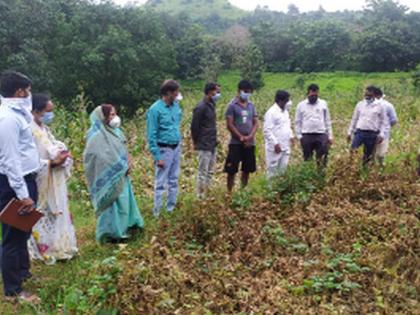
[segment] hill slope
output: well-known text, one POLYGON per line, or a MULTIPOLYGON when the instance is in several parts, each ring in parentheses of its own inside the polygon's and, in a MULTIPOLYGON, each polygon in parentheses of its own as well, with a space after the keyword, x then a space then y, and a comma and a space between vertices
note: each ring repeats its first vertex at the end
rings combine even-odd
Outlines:
POLYGON ((187 13, 195 20, 201 20, 209 18, 213 16, 219 16, 221 19, 234 20, 238 19, 247 13, 243 10, 234 6, 228 0, 149 0, 146 4, 147 6, 152 7, 158 11, 168 13, 175 16, 183 13, 187 13))

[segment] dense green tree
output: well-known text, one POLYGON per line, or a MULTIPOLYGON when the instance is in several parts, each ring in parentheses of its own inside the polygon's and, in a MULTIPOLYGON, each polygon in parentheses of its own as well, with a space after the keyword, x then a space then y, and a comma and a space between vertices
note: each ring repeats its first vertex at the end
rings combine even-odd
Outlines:
POLYGON ((255 89, 259 89, 264 86, 264 83, 262 75, 265 70, 265 66, 263 56, 261 52, 258 47, 254 44, 250 44, 246 49, 243 54, 240 63, 240 70, 241 78, 251 81, 255 89))

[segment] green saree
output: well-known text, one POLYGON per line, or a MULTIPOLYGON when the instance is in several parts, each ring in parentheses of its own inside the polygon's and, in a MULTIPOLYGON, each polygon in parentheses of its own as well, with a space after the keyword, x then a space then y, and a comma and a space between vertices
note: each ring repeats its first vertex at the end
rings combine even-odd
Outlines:
POLYGON ((118 241, 129 237, 128 230, 131 228, 144 228, 144 222, 137 204, 133 191, 131 182, 127 174, 129 168, 128 155, 125 142, 125 137, 120 129, 113 129, 104 123, 105 119, 103 115, 101 107, 97 107, 93 112, 90 117, 92 125, 87 134, 87 143, 84 155, 84 166, 91 198, 97 216, 96 239, 101 243, 109 241, 118 241))

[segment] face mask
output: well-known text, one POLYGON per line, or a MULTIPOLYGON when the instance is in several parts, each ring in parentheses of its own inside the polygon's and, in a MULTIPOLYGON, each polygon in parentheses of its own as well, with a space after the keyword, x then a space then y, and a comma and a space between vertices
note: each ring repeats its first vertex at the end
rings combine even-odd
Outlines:
POLYGON ((175 99, 176 102, 179 102, 183 100, 183 97, 181 93, 179 93, 175 99))
POLYGON ((48 125, 51 124, 54 118, 54 113, 52 112, 46 112, 41 118, 41 122, 44 124, 48 125))
POLYGON ((112 128, 116 129, 120 127, 121 125, 121 120, 119 116, 116 116, 109 122, 109 126, 112 128))
POLYGON ((373 103, 375 99, 372 97, 365 97, 366 102, 369 104, 373 103))
POLYGON ((310 95, 312 96, 308 96, 309 103, 311 104, 315 104, 317 101, 318 100, 318 96, 316 95, 310 95))
POLYGON ((240 98, 244 101, 248 101, 250 97, 253 94, 251 93, 247 93, 243 91, 240 91, 240 98))
POLYGON ((29 93, 28 97, 24 98, 22 98, 22 108, 24 108, 26 110, 30 112, 32 111, 32 95, 33 94, 29 93))
POLYGON ((286 103, 285 108, 285 109, 289 111, 291 108, 293 104, 291 100, 290 100, 286 103))
POLYGON ((221 93, 217 93, 216 95, 212 96, 212 100, 215 104, 221 97, 221 93))
POLYGON ((23 113, 27 122, 31 122, 32 120, 32 96, 29 92, 29 95, 25 98, 5 98, 1 97, 1 104, 9 107, 19 111, 23 113))

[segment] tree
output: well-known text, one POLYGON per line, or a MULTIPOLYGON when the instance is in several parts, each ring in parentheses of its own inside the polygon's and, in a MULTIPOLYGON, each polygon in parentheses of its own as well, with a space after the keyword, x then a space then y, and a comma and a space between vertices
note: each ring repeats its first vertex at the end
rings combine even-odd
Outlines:
POLYGON ((344 67, 346 55, 350 44, 350 35, 347 29, 341 23, 330 21, 322 21, 310 23, 301 23, 291 30, 292 33, 299 34, 299 36, 295 36, 292 45, 290 55, 290 66, 292 70, 300 69, 306 72, 323 71, 336 70, 344 67))
POLYGON ((261 52, 258 47, 254 44, 250 44, 246 49, 241 59, 240 64, 240 73, 242 78, 250 81, 253 85, 255 89, 261 89, 264 85, 263 77, 262 75, 265 70, 265 66, 263 57, 261 52))

